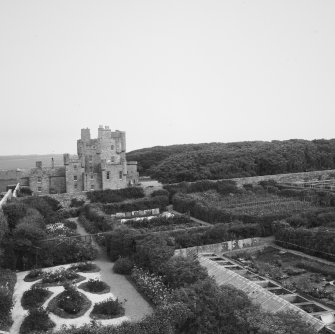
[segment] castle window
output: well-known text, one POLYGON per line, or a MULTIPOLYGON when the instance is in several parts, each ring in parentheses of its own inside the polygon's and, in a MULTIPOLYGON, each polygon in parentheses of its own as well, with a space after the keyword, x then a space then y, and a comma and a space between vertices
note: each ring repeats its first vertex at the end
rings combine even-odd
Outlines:
POLYGON ((91 184, 91 190, 94 190, 95 187, 94 184, 91 184))
POLYGON ((106 178, 109 179, 110 179, 110 172, 107 172, 106 174, 106 178))
POLYGON ((122 179, 123 178, 123 174, 121 170, 119 173, 119 178, 122 179))
POLYGON ((42 187, 38 187, 38 192, 41 192, 42 191, 42 187))
POLYGON ((75 189, 79 188, 78 187, 77 183, 75 183, 74 186, 75 189))
POLYGON ((95 179, 94 178, 93 173, 91 174, 90 175, 91 180, 95 179))
POLYGON ((77 181, 77 175, 74 175, 74 181, 77 181))
POLYGON ((38 183, 41 183, 42 182, 42 178, 40 177, 38 177, 37 180, 38 183))

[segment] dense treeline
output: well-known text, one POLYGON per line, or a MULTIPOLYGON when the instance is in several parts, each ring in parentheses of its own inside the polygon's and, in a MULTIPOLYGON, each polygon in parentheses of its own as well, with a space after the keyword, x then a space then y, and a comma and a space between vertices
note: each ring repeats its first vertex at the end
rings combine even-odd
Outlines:
POLYGON ((186 181, 194 181, 204 179, 219 179, 260 175, 300 172, 327 169, 335 169, 335 139, 327 140, 321 139, 312 141, 294 139, 290 140, 266 142, 256 141, 252 142, 218 143, 162 146, 137 150, 127 154, 128 160, 138 160, 140 174, 149 175, 165 183, 172 183, 186 181))

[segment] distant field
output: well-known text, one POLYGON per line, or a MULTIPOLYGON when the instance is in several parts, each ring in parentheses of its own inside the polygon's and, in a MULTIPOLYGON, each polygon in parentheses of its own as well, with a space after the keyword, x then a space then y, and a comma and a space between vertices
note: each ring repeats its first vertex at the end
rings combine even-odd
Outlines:
POLYGON ((51 155, 22 155, 4 156, 0 156, 0 170, 17 169, 17 168, 21 169, 25 169, 35 167, 35 161, 42 161, 42 165, 46 167, 51 167, 51 159, 53 156, 56 165, 63 165, 63 154, 57 154, 51 155))

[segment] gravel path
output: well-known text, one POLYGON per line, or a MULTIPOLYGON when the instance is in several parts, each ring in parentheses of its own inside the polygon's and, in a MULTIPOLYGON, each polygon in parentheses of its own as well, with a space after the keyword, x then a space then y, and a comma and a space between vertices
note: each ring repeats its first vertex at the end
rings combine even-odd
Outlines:
MULTIPOLYGON (((104 251, 95 243, 95 245, 99 250, 99 254, 98 258, 94 262, 101 268, 101 279, 107 283, 111 288, 110 292, 115 296, 119 298, 120 301, 127 300, 125 304, 125 315, 133 321, 139 320, 149 314, 153 312, 152 308, 146 300, 141 296, 130 282, 123 275, 115 274, 112 269, 114 264, 108 258, 104 251)), ((87 233, 84 229, 79 223, 75 217, 73 221, 77 222, 77 232, 81 235, 86 235, 87 233)))

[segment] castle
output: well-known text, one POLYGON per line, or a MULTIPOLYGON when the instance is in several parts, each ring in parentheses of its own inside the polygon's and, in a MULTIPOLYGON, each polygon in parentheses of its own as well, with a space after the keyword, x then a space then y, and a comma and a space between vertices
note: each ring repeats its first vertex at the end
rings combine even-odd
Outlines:
POLYGON ((70 193, 85 191, 111 189, 118 189, 136 185, 138 184, 137 162, 132 161, 126 162, 126 141, 125 132, 116 130, 112 132, 108 126, 99 126, 98 131, 98 138, 91 139, 90 129, 86 128, 81 130, 81 137, 77 142, 77 156, 71 156, 67 153, 63 155, 64 166, 54 166, 53 159, 50 167, 43 167, 41 161, 36 161, 36 167, 28 170, 14 170, 0 171, 0 191, 5 191, 7 186, 18 183, 22 186, 28 186, 35 194, 70 193))

